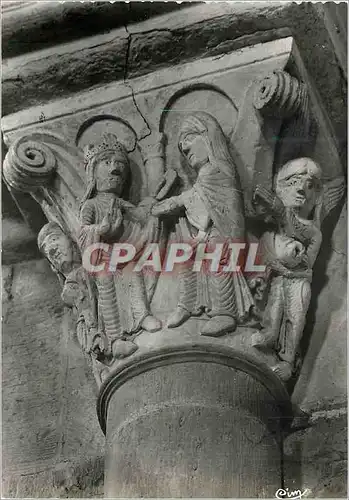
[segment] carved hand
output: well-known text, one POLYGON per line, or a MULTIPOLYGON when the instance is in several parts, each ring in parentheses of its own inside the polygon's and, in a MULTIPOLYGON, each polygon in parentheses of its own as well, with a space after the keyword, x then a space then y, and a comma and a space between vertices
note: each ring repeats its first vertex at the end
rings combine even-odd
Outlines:
POLYGON ((173 212, 180 206, 177 202, 175 198, 176 197, 174 197, 165 200, 153 206, 152 211, 152 215, 158 216, 163 215, 169 214, 173 212))
POLYGON ((157 202, 157 200, 153 197, 146 197, 139 203, 138 207, 143 209, 143 211, 148 212, 150 213, 152 208, 157 202))
POLYGON ((155 191, 156 193, 156 198, 158 201, 162 200, 166 196, 173 185, 177 177, 177 172, 173 169, 168 169, 165 173, 163 177, 160 181, 155 191))
POLYGON ((122 224, 123 220, 123 216, 120 208, 118 208, 114 213, 113 211, 112 219, 110 224, 110 228, 108 232, 108 236, 110 237, 114 237, 118 235, 120 231, 120 228, 122 224))
POLYGON ((259 276, 254 278, 253 278, 249 281, 249 285, 250 289, 254 292, 253 294, 256 300, 262 300, 263 296, 264 293, 267 287, 267 282, 265 277, 259 276))
POLYGON ((308 280, 311 281, 312 277, 312 270, 310 269, 305 269, 303 270, 287 270, 285 274, 286 277, 293 278, 298 278, 302 279, 303 278, 308 280))
POLYGON ((257 185, 253 195, 253 202, 256 204, 260 203, 269 207, 273 206, 274 198, 275 198, 273 194, 267 189, 263 186, 261 185, 257 185))
POLYGON ((97 233, 101 236, 106 236, 109 232, 111 227, 111 223, 109 215, 105 215, 107 216, 104 216, 102 221, 101 224, 97 225, 96 226, 97 233))
POLYGON ((114 237, 118 234, 123 221, 123 216, 121 210, 118 208, 116 212, 113 213, 113 215, 109 214, 103 217, 101 224, 97 225, 97 231, 100 236, 110 237, 114 237))
POLYGON ((305 249, 302 243, 296 240, 295 239, 292 245, 293 246, 288 247, 284 253, 282 255, 281 261, 291 268, 295 267, 300 264, 303 260, 305 253, 305 249))

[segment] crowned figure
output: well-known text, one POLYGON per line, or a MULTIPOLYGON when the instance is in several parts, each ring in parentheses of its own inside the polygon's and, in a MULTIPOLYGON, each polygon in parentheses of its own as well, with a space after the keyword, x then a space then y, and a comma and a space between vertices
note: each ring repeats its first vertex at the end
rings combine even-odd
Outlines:
MULTIPOLYGON (((112 248, 113 243, 127 243, 135 246, 137 252, 141 252, 148 241, 153 241, 158 237, 158 219, 149 215, 144 204, 140 209, 121 197, 125 195, 130 182, 131 172, 129 158, 126 150, 113 134, 106 134, 99 145, 86 147, 85 158, 87 185, 86 192, 81 202, 79 244, 82 254, 90 244, 107 243, 112 248)), ((135 351, 137 347, 130 336, 143 329, 151 332, 161 329, 161 322, 151 314, 144 278, 141 272, 134 272, 132 265, 110 269, 110 253, 98 250, 95 254, 94 265, 106 264, 103 270, 90 277, 97 288, 98 304, 98 328, 105 333, 106 351, 111 350, 113 357, 124 357, 135 351)))

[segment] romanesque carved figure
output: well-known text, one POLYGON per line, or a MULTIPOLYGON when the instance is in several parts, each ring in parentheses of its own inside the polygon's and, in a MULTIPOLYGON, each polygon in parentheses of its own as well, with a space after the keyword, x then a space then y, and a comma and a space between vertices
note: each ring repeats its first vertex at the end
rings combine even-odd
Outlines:
POLYGON ((97 297, 93 290, 93 284, 88 274, 83 266, 79 266, 68 274, 64 283, 62 294, 62 300, 66 305, 74 310, 76 319, 76 339, 82 349, 88 356, 92 366, 92 370, 98 386, 104 381, 103 373, 108 374, 109 370, 108 366, 113 362, 113 350, 117 357, 121 357, 123 352, 125 356, 130 352, 126 343, 119 340, 110 345, 107 337, 104 332, 98 328, 97 297))
MULTIPOLYGON (((124 242, 132 244, 140 251, 146 241, 155 241, 158 224, 157 218, 149 216, 145 205, 138 210, 133 204, 122 198, 130 175, 130 165, 126 150, 112 134, 107 134, 99 145, 87 148, 86 157, 87 190, 81 204, 80 218, 81 226, 79 237, 79 244, 82 252, 90 245, 101 242, 109 243, 124 242)), ((128 269, 117 269, 113 272, 109 272, 109 256, 103 252, 97 252, 95 264, 106 263, 105 270, 96 274, 93 279, 98 291, 98 313, 99 329, 104 331, 110 344, 114 357, 123 357, 135 351, 136 345, 126 337, 142 329, 155 331, 161 328, 161 322, 151 315, 143 276, 128 269)))
POLYGON ((323 184, 321 168, 311 158, 297 158, 286 163, 277 173, 274 193, 260 185, 255 188, 254 203, 267 216, 272 216, 275 223, 274 229, 265 232, 262 238, 262 246, 270 280, 270 288, 262 324, 262 330, 253 336, 253 344, 257 349, 271 350, 277 354, 279 361, 272 369, 285 381, 289 379, 296 367, 298 348, 305 324, 306 314, 310 303, 311 291, 312 269, 322 243, 321 222, 342 197, 344 190, 344 183, 342 178, 323 184))
MULTIPOLYGON (((178 213, 176 228, 176 241, 190 242, 194 246, 201 242, 207 242, 208 250, 215 247, 216 242, 227 244, 232 241, 241 241, 245 238, 243 204, 238 175, 223 132, 217 120, 205 112, 195 112, 186 118, 181 126, 178 145, 181 152, 194 179, 192 187, 178 195, 164 200, 153 207, 152 214, 159 216, 178 213)), ((206 312, 210 318, 201 330, 201 334, 211 336, 219 336, 236 329, 237 323, 246 319, 253 304, 251 293, 241 272, 229 273, 222 271, 223 261, 217 273, 194 272, 187 268, 180 272, 180 296, 178 306, 169 319, 167 327, 177 327, 191 316, 197 316, 206 312)))
POLYGON ((63 302, 68 306, 75 309, 77 320, 77 326, 76 330, 77 340, 85 353, 99 357, 106 352, 103 343, 103 338, 98 331, 97 313, 95 295, 92 290, 88 274, 81 265, 81 260, 76 247, 72 241, 55 222, 50 222, 41 229, 38 236, 38 245, 40 250, 46 257, 50 263, 51 267, 56 274, 63 288, 62 293, 63 302))
POLYGON ((77 250, 74 246, 72 240, 68 237, 57 223, 53 222, 50 222, 43 226, 38 235, 38 245, 39 249, 45 256, 49 262, 52 270, 56 273, 61 284, 63 285, 67 276, 79 262, 79 258, 77 250))

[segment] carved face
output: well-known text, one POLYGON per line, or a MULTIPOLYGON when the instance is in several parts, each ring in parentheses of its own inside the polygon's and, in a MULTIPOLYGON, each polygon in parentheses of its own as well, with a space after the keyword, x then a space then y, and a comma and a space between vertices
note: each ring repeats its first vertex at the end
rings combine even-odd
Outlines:
POLYGON ((96 187, 98 192, 110 192, 121 196, 128 170, 128 165, 117 155, 110 154, 101 158, 96 167, 95 175, 96 181, 96 187))
POLYGON ((51 233, 44 239, 42 250, 52 265, 54 269, 60 272, 64 275, 67 275, 71 271, 72 267, 72 259, 73 261, 72 249, 69 242, 64 234, 51 233))
POLYGON ((191 167, 197 170, 209 161, 209 154, 207 145, 204 139, 200 134, 189 133, 180 138, 179 147, 183 154, 187 159, 191 167))
POLYGON ((280 172, 277 179, 276 192, 286 207, 293 208, 302 216, 307 217, 314 207, 319 193, 320 183, 320 171, 316 164, 310 160, 306 159, 298 159, 285 165, 280 172))

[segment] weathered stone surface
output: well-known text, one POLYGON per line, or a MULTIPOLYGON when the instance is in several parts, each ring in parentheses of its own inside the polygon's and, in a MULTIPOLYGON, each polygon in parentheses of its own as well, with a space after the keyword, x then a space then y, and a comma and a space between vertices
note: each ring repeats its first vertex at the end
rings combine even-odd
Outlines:
POLYGON ((285 485, 290 491, 298 489, 307 490, 307 498, 347 498, 347 412, 345 407, 331 410, 314 413, 310 421, 310 425, 308 429, 296 432, 288 437, 285 442, 285 485))
MULTIPOLYGON (((104 385, 101 395, 105 411, 108 406, 105 492, 106 498, 141 497, 167 498, 172 497, 270 497, 281 486, 280 463, 280 417, 285 424, 287 417, 287 396, 282 397, 282 387, 272 373, 264 374, 252 360, 227 348, 221 348, 198 341, 196 344, 173 344, 171 348, 160 350, 155 349, 146 357, 139 356, 138 363, 129 363, 104 385)), ((106 418, 102 409, 102 421, 106 418)))
POLYGON ((104 33, 121 26, 131 23, 144 21, 154 16, 167 12, 180 9, 188 6, 187 1, 180 4, 173 2, 159 2, 153 3, 133 2, 129 4, 122 2, 81 3, 68 1, 63 3, 39 1, 34 6, 32 2, 14 2, 3 2, 2 7, 2 46, 4 58, 12 57, 62 43, 79 39, 99 33, 104 33))
POLYGON ((2 422, 3 490, 4 496, 27 497, 76 496, 94 496, 101 492, 103 477, 103 466, 98 458, 103 456, 103 439, 95 412, 96 393, 83 357, 72 336, 73 329, 67 329, 69 316, 65 318, 60 295, 60 287, 56 277, 49 267, 47 262, 42 260, 33 260, 3 267, 3 285, 7 294, 3 296, 2 377, 3 382, 2 403, 3 418, 2 422), (84 457, 85 463, 80 462, 79 457, 84 457))
POLYGON ((11 474, 4 472, 4 476, 2 492, 5 498, 103 498, 104 462, 103 458, 86 459, 81 455, 81 459, 75 462, 65 461, 56 464, 54 467, 43 470, 39 468, 36 472, 19 474, 13 473, 11 474))
MULTIPOLYGON (((345 155, 346 133, 344 134, 346 118, 342 108, 345 107, 346 93, 345 81, 335 55, 330 37, 324 28, 322 16, 318 15, 311 3, 299 5, 293 3, 267 5, 263 3, 250 4, 235 3, 233 4, 208 5, 197 7, 197 11, 182 12, 168 15, 172 22, 168 22, 164 32, 158 24, 148 21, 148 25, 130 27, 131 41, 128 63, 128 77, 147 72, 149 66, 147 54, 152 54, 152 71, 158 66, 177 64, 182 60, 221 54, 255 42, 256 33, 266 36, 265 31, 286 28, 296 41, 307 69, 313 80, 317 82, 322 101, 329 115, 337 137, 343 148, 343 155, 345 155), (136 33, 142 29, 154 29, 153 33, 136 33), (249 35, 253 35, 249 41, 249 35)), ((273 33, 274 39, 279 34, 273 33)))
POLYGON ((33 233, 22 220, 11 218, 3 219, 2 226, 2 239, 3 237, 2 249, 3 253, 2 258, 3 264, 7 265, 27 260, 38 258, 40 257, 37 246, 36 237, 33 233))
POLYGON ((3 109, 3 114, 7 114, 18 108, 25 86, 27 90, 25 106, 44 103, 55 98, 86 89, 90 89, 101 83, 101 77, 103 73, 102 83, 123 79, 125 71, 125 64, 128 47, 128 36, 125 30, 121 32, 111 35, 104 35, 96 39, 94 45, 86 47, 80 41, 68 46, 63 45, 58 48, 48 49, 40 56, 40 65, 37 64, 38 54, 34 52, 26 56, 19 56, 22 60, 18 67, 14 59, 7 60, 4 64, 3 83, 2 87, 4 104, 3 109), (41 89, 40 93, 36 92, 38 87, 41 89))
MULTIPOLYGON (((115 174, 117 194, 111 190, 108 170, 98 170, 108 152, 108 160, 127 166, 132 182, 128 200, 136 204, 151 192, 157 196, 156 185, 161 182, 166 163, 167 172, 173 170, 184 183, 189 174, 188 150, 179 157, 177 135, 192 132, 204 145, 209 143, 208 162, 203 178, 199 172, 195 186, 205 182, 205 174, 210 175, 213 185, 206 201, 212 210, 213 230, 234 240, 245 237, 242 203, 247 207, 250 220, 258 215, 251 206, 254 189, 260 185, 272 189, 273 168, 279 168, 290 158, 290 154, 273 158, 289 140, 293 156, 305 155, 303 149, 294 147, 294 141, 307 141, 313 116, 318 123, 319 136, 310 150, 316 160, 324 165, 322 172, 326 176, 339 176, 341 167, 325 114, 318 104, 316 90, 284 71, 287 66, 296 71, 308 82, 308 76, 292 38, 288 37, 241 49, 218 58, 214 57, 156 72, 128 83, 108 86, 103 93, 100 88, 81 95, 78 100, 67 99, 45 107, 26 110, 10 116, 4 121, 5 139, 10 146, 4 169, 6 181, 15 189, 32 192, 54 226, 60 228, 72 242, 78 243, 82 252, 91 241, 123 241, 119 219, 109 221, 111 229, 105 229, 101 221, 111 209, 106 200, 106 196, 126 214, 128 210, 138 210, 125 204, 124 191, 120 184, 119 174, 115 174), (142 159, 133 154, 139 149, 144 154, 149 140, 157 145, 157 167, 153 168, 154 150, 144 169, 142 159), (227 137, 240 161, 235 161, 227 146, 223 147, 227 137), (48 121, 44 130, 38 117, 40 110, 48 121), (219 144, 225 156, 225 161, 214 151, 219 144), (169 139, 163 152, 163 134, 169 139), (184 119, 184 110, 192 110, 192 114, 184 119), (115 132, 101 137, 103 129, 115 132), (235 196, 241 184, 244 195, 235 196), (104 114, 107 104, 113 114, 104 114), (125 137, 116 133, 124 127, 125 137), (83 161, 86 168, 86 177, 82 171, 83 161), (84 159, 81 149, 87 147, 84 159), (79 204, 82 199, 82 210, 79 214, 79 204), (290 136, 284 130, 291 129, 290 136), (38 191, 45 186, 46 191, 38 191)), ((121 339, 121 332, 133 335, 141 327, 148 331, 160 329, 160 325, 151 314, 148 299, 141 299, 145 292, 144 284, 133 289, 129 282, 134 309, 126 315, 133 320, 123 320, 121 303, 128 303, 115 297, 128 296, 128 292, 116 292, 114 278, 96 279, 97 295, 88 299, 97 301, 104 326, 97 328, 99 317, 87 313, 85 304, 72 302, 86 331, 81 341, 84 350, 106 365, 119 354, 111 339, 121 339), (156 325, 144 326, 151 319, 156 325), (107 337, 97 341, 103 331, 107 337)), ((191 278, 180 279, 176 285, 186 290, 178 303, 179 309, 189 308, 185 315, 195 314, 196 306, 220 312, 202 328, 202 335, 218 335, 235 330, 237 321, 247 321, 254 300, 242 273, 236 282, 232 277, 221 279, 205 278, 208 288, 194 285, 191 278), (195 305, 206 294, 214 302, 195 305), (196 295, 192 303, 193 285, 196 295), (226 330, 221 332, 221 323, 226 330)), ((182 207, 188 210, 186 199, 190 190, 185 188, 180 195, 163 200, 150 211, 143 204, 138 207, 147 215, 145 228, 143 219, 137 221, 143 227, 142 247, 149 237, 158 242, 154 232, 166 225, 161 218, 182 207)), ((307 307, 298 302, 291 316, 302 320, 295 336, 292 356, 298 348, 307 307)), ((63 269, 63 262, 55 266, 58 273, 76 287, 77 275, 71 280, 63 269)), ((59 256, 66 251, 57 242, 57 231, 50 229, 59 256)), ((176 327, 183 321, 181 317, 169 322, 168 327, 176 327)), ((129 346, 128 354, 132 354, 132 344, 121 343, 124 347, 129 346)), ((324 183, 324 208, 328 202, 324 183)), ((198 210, 194 208, 192 217, 198 217, 198 210)), ((290 370, 296 371, 293 357, 290 370)), ((344 193, 340 183, 339 197, 344 193)), ((308 287, 310 280, 302 275, 308 287)), ((286 275, 286 284, 292 283, 286 275)))
POLYGON ((57 325, 62 317, 63 311, 57 292, 57 284, 54 277, 48 280, 46 262, 41 260, 16 265, 13 271, 12 296, 5 323, 3 325, 3 419, 7 424, 4 429, 3 449, 3 462, 4 470, 16 467, 30 467, 34 463, 50 463, 55 457, 58 451, 60 436, 58 421, 60 413, 60 388, 59 329, 57 325), (57 370, 52 371, 49 376, 45 371, 45 367, 57 365, 57 370))
MULTIPOLYGON (((98 41, 88 43, 81 56, 75 53, 78 49, 80 42, 62 51, 60 56, 58 50, 35 55, 30 63, 25 59, 18 58, 3 68, 4 89, 4 113, 10 113, 28 106, 28 101, 33 105, 56 96, 71 94, 77 87, 75 82, 79 82, 80 89, 95 85, 100 85, 112 79, 130 78, 159 68, 202 57, 222 54, 247 44, 256 43, 256 33, 260 33, 261 37, 259 41, 265 40, 267 30, 289 29, 301 51, 303 59, 312 79, 317 82, 322 100, 331 120, 345 160, 344 150, 346 142, 345 126, 346 116, 344 112, 346 95, 345 82, 341 69, 338 65, 331 38, 325 28, 323 18, 311 3, 299 5, 290 3, 267 5, 263 3, 240 3, 199 5, 140 24, 130 25, 127 34, 124 30, 108 35, 111 43, 94 48, 98 41), (90 52, 92 61, 98 59, 98 69, 85 67, 84 61, 90 52), (41 73, 48 73, 47 84, 41 73), (39 95, 36 90, 39 86, 42 90, 39 95), (77 72, 75 65, 82 70, 77 72), (71 85, 61 84, 68 81, 71 85), (109 45, 115 50, 109 51, 109 45)), ((270 31, 272 38, 278 37, 280 33, 270 31)))
POLYGON ((306 354, 302 370, 293 395, 294 401, 306 409, 315 409, 330 407, 335 403, 345 405, 347 398, 347 308, 346 300, 347 278, 347 203, 342 203, 329 218, 324 226, 324 242, 314 268, 313 288, 314 292, 312 298, 303 340, 303 350, 306 354))
POLYGON ((327 2, 324 4, 317 3, 316 8, 321 16, 324 18, 325 25, 332 40, 336 55, 347 79, 347 24, 348 20, 347 9, 347 4, 344 2, 335 3, 327 2))
MULTIPOLYGON (((320 130, 314 145, 314 159, 320 162, 326 181, 342 174, 340 158, 344 143, 340 135, 345 119, 343 112, 343 76, 336 62, 338 55, 335 38, 325 30, 320 11, 309 4, 257 5, 232 4, 198 6, 137 25, 127 26, 106 34, 7 60, 8 109, 50 102, 9 116, 3 121, 7 145, 22 136, 10 152, 5 169, 7 181, 25 190, 28 186, 50 221, 64 229, 75 242, 81 232, 78 205, 86 189, 90 203, 95 193, 94 176, 83 177, 81 148, 91 143, 98 144, 103 131, 115 133, 129 152, 137 181, 129 198, 136 203, 147 195, 158 196, 157 184, 166 166, 170 172, 185 156, 183 143, 175 138, 183 121, 183 110, 200 109, 214 116, 242 158, 246 194, 258 175, 271 187, 274 166, 275 138, 285 133, 278 120, 270 135, 273 140, 262 142, 268 116, 245 91, 259 74, 276 70, 278 75, 290 73, 285 86, 259 86, 263 97, 271 90, 299 86, 297 78, 310 90, 311 107, 320 130), (163 133, 170 138, 165 155, 156 142, 163 133), (39 171, 43 159, 50 158, 48 175, 39 171), (149 141, 153 147, 144 167, 149 141), (72 97, 51 103, 50 98, 72 97), (92 89, 76 95, 76 89, 92 89), (179 161, 178 145, 184 155, 179 161), (244 48, 259 41, 268 42, 244 48), (194 62, 198 56, 207 58, 194 62)), ((258 400, 263 409, 269 396, 255 381, 245 384, 241 373, 221 373, 211 358, 206 366, 160 367, 158 380, 152 371, 138 374, 112 397, 108 419, 107 495, 140 494, 166 495, 170 493, 226 495, 225 480, 229 494, 273 495, 280 456, 274 444, 264 439, 264 421, 255 423, 253 409, 243 406, 258 400), (232 461, 232 449, 243 448, 240 456, 252 463, 255 477, 244 485, 230 484, 232 469, 242 478, 247 469, 232 461), (214 485, 210 449, 224 456, 214 476, 219 478, 228 462, 229 470, 214 485), (191 404, 200 393, 222 396, 216 405, 207 400, 191 404), (193 450, 206 424, 208 437, 202 450, 193 450), (179 464, 172 462, 177 443, 183 452, 179 464), (174 394, 182 395, 189 390, 188 404, 180 398, 173 406, 174 394), (236 398, 226 411, 224 396, 236 398), (254 441, 250 457, 251 434, 263 437, 254 441), (115 482, 114 470, 120 470, 120 484, 115 482), (154 467, 162 471, 149 482, 154 467), (241 431, 247 421, 249 439, 241 431), (126 407, 120 412, 120 393, 126 407), (155 414, 151 405, 155 393, 156 401, 155 414), (220 432, 234 422, 228 433, 220 432), (263 490, 263 481, 273 489, 263 490), (133 479, 135 467, 140 475, 133 479), (182 424, 176 434, 177 420, 182 424)), ((9 252, 22 258, 23 241, 31 259, 30 249, 32 234, 10 219, 4 229, 8 245, 4 285, 6 338, 5 417, 12 425, 4 442, 7 490, 24 496, 39 495, 76 496, 100 494, 103 439, 94 414, 95 392, 90 371, 79 351, 74 318, 62 309, 56 280, 42 261, 34 260, 19 265, 9 252), (43 405, 36 422, 31 430, 31 422, 43 405), (83 481, 83 474, 91 474, 92 480, 83 481)), ((344 208, 337 225, 340 208, 334 210, 323 233, 323 247, 314 270, 313 296, 304 339, 305 363, 293 399, 307 409, 345 403, 345 273, 344 208), (335 370, 327 352, 337 359, 335 370)), ((183 341, 189 351, 198 343, 209 350, 206 335, 207 318, 191 318, 180 327, 156 332, 143 332, 131 339, 138 348, 132 369, 138 371, 137 357, 183 341)), ((337 486, 320 480, 319 494, 342 492, 340 478, 344 456, 340 455, 338 472, 320 464, 324 442, 314 455, 313 427, 305 432, 310 460, 317 464, 309 473, 309 488, 326 472, 338 476, 337 486)), ((270 365, 274 354, 262 353, 258 359, 250 340, 257 327, 236 328, 229 315, 231 329, 214 344, 253 354, 250 365, 261 361, 270 365)), ((151 312, 164 321, 178 304, 180 279, 172 279, 167 283, 160 279, 154 296, 151 312)), ((102 367, 106 385, 128 367, 128 361, 114 360, 114 350, 102 367)), ((69 276, 59 265, 60 279, 81 290, 77 275, 69 276)), ((80 292, 74 308, 85 313, 84 298, 80 292)), ((198 122, 194 142, 209 129, 198 122)), ((223 185, 219 184, 216 206, 224 199, 223 185)), ((168 196, 173 184, 165 180, 164 198, 168 196)), ((275 377, 264 364, 260 371, 268 377, 275 377)), ((227 226, 240 212, 235 205, 227 226)), ((165 200, 165 216, 174 199, 165 200)), ((308 450, 304 448, 303 463, 308 464, 308 450)), ((110 310, 104 307, 107 328, 110 310)), ((86 325, 92 306, 83 317, 86 325)), ((123 293, 121 303, 131 304, 123 293)), ((289 105, 288 94, 280 99, 289 105)), ((220 335, 222 328, 208 331, 220 335)), ((84 226, 94 225, 86 218, 84 226)))

